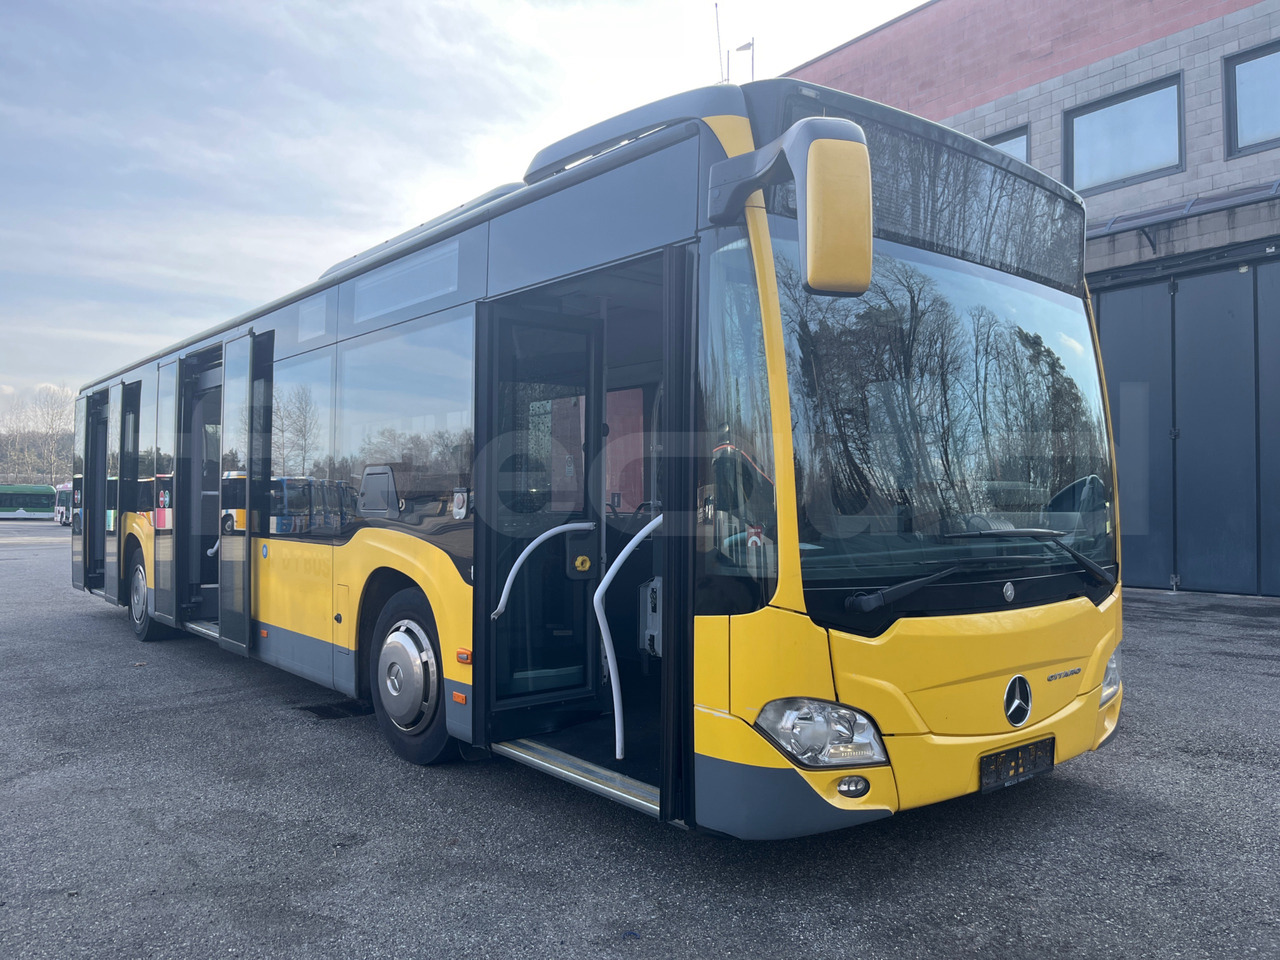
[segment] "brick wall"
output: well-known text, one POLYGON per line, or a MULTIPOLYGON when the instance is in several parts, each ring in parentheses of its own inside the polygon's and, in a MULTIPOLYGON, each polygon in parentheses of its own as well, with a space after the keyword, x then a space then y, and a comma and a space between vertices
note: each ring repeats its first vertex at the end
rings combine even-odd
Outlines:
POLYGON ((1073 0, 1069 3, 1050 3, 1045 0, 936 0, 791 71, 789 76, 841 89, 936 121, 1160 38, 1252 5, 1252 0, 1073 0))
MULTIPOLYGON (((1090 222, 1158 208, 1234 188, 1280 180, 1280 147, 1230 159, 1226 158, 1223 58, 1280 37, 1280 0, 1187 3, 1180 0, 1081 0, 1074 8, 1022 0, 938 0, 793 71, 791 75, 833 86, 927 116, 981 140, 1026 125, 1029 133, 1030 163, 1057 180, 1064 177, 1063 138, 1066 111, 1179 72, 1182 77, 1185 170, 1181 173, 1094 193, 1085 199, 1090 222)), ((1088 271, 1280 234, 1280 223, 1244 210, 1168 230, 1154 252, 1138 233, 1088 245, 1088 271)))
POLYGON ((1138 212, 1237 187, 1280 179, 1280 149, 1226 159, 1223 58, 1280 36, 1280 0, 1264 1, 1164 36, 943 118, 942 122, 978 139, 987 139, 1003 131, 1026 124, 1030 134, 1030 162, 1057 180, 1063 177, 1063 134, 1066 110, 1182 71, 1186 168, 1184 172, 1090 195, 1085 199, 1090 221, 1138 212))

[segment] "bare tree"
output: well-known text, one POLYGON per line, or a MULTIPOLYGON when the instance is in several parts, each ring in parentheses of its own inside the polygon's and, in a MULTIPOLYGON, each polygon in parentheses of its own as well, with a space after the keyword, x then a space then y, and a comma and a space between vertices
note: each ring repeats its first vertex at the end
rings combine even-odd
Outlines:
POLYGON ((52 485, 71 476, 71 438, 73 431, 74 394, 64 386, 43 385, 37 390, 29 408, 29 426, 30 464, 31 472, 52 485))
POLYGON ((324 466, 313 464, 311 459, 320 451, 324 419, 308 384, 299 384, 294 386, 278 400, 273 411, 272 436, 273 472, 279 476, 303 476, 324 473, 324 466))

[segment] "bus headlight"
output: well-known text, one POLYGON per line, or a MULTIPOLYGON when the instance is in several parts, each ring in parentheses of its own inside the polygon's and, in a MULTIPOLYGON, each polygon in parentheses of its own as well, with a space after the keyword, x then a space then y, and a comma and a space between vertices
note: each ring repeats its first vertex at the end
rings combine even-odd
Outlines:
POLYGON ((1118 648, 1111 656, 1106 667, 1101 689, 1101 696, 1100 707, 1104 706, 1112 700, 1120 690, 1121 682, 1121 669, 1120 656, 1118 648))
POLYGON ((880 764, 887 763, 887 755, 882 741, 869 718, 855 710, 838 704, 806 698, 786 698, 767 703, 757 717, 756 726, 787 754, 804 766, 829 767, 880 764))

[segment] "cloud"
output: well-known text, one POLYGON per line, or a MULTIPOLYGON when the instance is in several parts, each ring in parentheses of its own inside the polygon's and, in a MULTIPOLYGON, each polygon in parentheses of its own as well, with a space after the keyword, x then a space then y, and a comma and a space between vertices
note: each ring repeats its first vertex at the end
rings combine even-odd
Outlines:
POLYGON ((1078 341, 1062 332, 1058 332, 1057 337, 1060 344, 1078 357, 1083 357, 1085 354, 1085 347, 1078 341))
MULTIPOLYGON (((519 179, 537 149, 584 126, 652 99, 719 80, 712 4, 696 11, 684 0, 495 0, 375 0, 351 5, 319 0, 223 0, 48 0, 39 4, 0 4, 0 119, 7 145, 0 161, 0 333, 37 328, 42 336, 9 340, 0 358, 0 378, 19 394, 49 379, 77 384, 307 284, 329 266, 505 182, 519 179)), ((723 41, 730 48, 755 35, 758 76, 785 70, 911 5, 895 0, 871 15, 842 0, 814 0, 781 17, 764 0, 721 0, 723 41)), ((734 54, 735 79, 745 79, 748 55, 734 54)))

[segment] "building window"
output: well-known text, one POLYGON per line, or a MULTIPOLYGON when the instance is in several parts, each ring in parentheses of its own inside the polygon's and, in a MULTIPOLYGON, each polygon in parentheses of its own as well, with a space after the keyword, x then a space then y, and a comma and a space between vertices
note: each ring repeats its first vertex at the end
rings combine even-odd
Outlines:
POLYGON ((1227 156, 1236 156, 1280 146, 1280 100, 1276 95, 1280 88, 1280 42, 1274 42, 1224 60, 1224 82, 1226 93, 1227 156))
POLYGON ((1029 162, 1029 134, 1027 126, 1023 126, 986 139, 984 142, 1008 154, 1016 159, 1025 163, 1029 162))
POLYGON ((1180 75, 1175 75, 1068 112, 1065 118, 1065 150, 1064 163, 1067 182, 1082 194, 1094 193, 1178 172, 1183 169, 1183 140, 1180 75))

